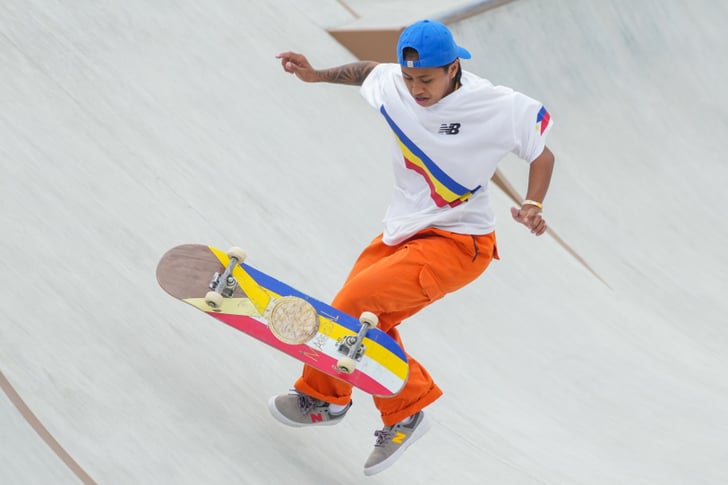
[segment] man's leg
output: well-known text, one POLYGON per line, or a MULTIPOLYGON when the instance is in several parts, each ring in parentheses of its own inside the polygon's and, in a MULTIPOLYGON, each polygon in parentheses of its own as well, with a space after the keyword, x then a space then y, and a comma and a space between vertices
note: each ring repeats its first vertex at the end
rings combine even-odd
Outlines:
MULTIPOLYGON (((496 254, 494 234, 479 236, 462 235, 429 228, 398 246, 388 246, 382 243, 381 237, 374 240, 365 250, 357 261, 349 277, 331 305, 356 317, 363 311, 371 311, 379 316, 378 327, 402 344, 396 328, 401 322, 426 306, 472 281, 482 273, 496 254)), ((437 399, 442 393, 424 367, 408 354, 410 373, 404 389, 396 396, 389 398, 375 398, 375 403, 381 413, 384 424, 390 426, 416 413, 437 399)), ((342 388, 327 384, 324 388, 331 398, 338 398, 342 388)), ((297 384, 297 389, 302 389, 308 381, 305 375, 297 384)))
MULTIPOLYGON (((363 271, 345 285, 346 290, 356 292, 356 285, 380 287, 386 295, 397 295, 391 300, 385 297, 380 312, 380 327, 401 343, 396 327, 402 321, 430 303, 474 280, 484 271, 492 259, 497 256, 494 234, 478 237, 458 235, 436 230, 427 230, 406 242, 406 247, 400 248, 401 260, 395 260, 394 271, 379 268, 375 270, 376 276, 363 271), (377 281, 361 283, 356 281, 366 276, 377 281)), ((396 396, 388 398, 375 397, 374 401, 381 414, 385 427, 375 432, 376 440, 373 450, 364 465, 364 474, 369 475, 379 473, 396 462, 406 449, 426 433, 431 425, 422 409, 438 398, 442 393, 423 366, 409 355, 410 374, 405 388, 396 396)))
MULTIPOLYGON (((378 315, 380 328, 402 345, 396 327, 403 320, 446 294, 463 286, 482 273, 496 254, 494 234, 479 237, 460 235, 430 228, 398 246, 386 246, 379 236, 362 252, 343 287, 331 305, 356 317, 366 310, 378 315)), ((442 393, 424 367, 408 354, 410 372, 406 386, 398 395, 391 398, 375 398, 375 403, 381 413, 384 424, 390 426, 416 413, 436 400, 442 393)), ((294 386, 297 391, 325 404, 347 405, 351 399, 351 386, 306 365, 303 373, 294 386)))
MULTIPOLYGON (((322 424, 333 424, 339 421, 346 412, 351 404, 352 385, 332 377, 310 366, 304 365, 302 376, 294 383, 294 390, 286 395, 274 396, 269 402, 269 408, 273 416, 280 421, 290 426, 302 426, 322 424), (344 407, 338 414, 331 414, 331 405, 339 408, 344 407)), ((386 257, 393 252, 392 248, 382 244, 380 235, 362 253, 356 262, 348 278, 350 279, 376 261, 386 257)), ((356 317, 360 315, 362 311, 353 311, 339 307, 333 306, 356 317)))

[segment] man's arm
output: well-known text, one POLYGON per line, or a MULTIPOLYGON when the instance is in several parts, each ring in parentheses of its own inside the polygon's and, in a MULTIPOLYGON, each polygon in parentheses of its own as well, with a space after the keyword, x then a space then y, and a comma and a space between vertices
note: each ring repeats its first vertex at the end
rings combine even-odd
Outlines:
POLYGON ((379 63, 371 61, 361 61, 327 69, 321 70, 317 70, 312 67, 304 55, 292 52, 284 52, 275 57, 281 60, 282 67, 287 72, 295 75, 300 79, 306 82, 325 82, 350 85, 361 85, 369 74, 379 63))
POLYGON ((513 219, 523 224, 530 229, 532 233, 538 236, 542 235, 547 229, 546 223, 541 216, 542 209, 541 205, 546 195, 551 180, 555 159, 553 154, 546 146, 543 151, 536 159, 531 162, 529 172, 529 178, 526 199, 520 209, 512 207, 511 212, 513 219))

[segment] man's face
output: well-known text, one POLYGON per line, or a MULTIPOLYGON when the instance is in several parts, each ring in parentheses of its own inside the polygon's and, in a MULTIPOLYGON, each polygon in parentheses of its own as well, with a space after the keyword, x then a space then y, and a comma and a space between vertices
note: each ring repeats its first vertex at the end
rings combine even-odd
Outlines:
POLYGON ((434 105, 443 98, 454 91, 454 84, 453 80, 457 72, 458 60, 449 65, 447 69, 441 67, 427 68, 413 68, 401 66, 401 69, 404 81, 411 95, 420 106, 427 107, 434 105))

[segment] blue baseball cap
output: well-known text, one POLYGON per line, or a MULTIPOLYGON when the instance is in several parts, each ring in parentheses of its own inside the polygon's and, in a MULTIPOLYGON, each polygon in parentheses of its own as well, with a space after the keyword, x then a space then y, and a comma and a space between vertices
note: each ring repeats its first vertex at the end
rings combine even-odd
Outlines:
POLYGON ((458 58, 470 59, 471 55, 469 51, 456 44, 450 31, 443 23, 431 20, 421 20, 407 27, 400 36, 397 47, 397 54, 399 65, 406 67, 425 68, 446 66, 458 58), (404 60, 403 51, 406 47, 414 49, 419 53, 419 60, 413 61, 404 60))

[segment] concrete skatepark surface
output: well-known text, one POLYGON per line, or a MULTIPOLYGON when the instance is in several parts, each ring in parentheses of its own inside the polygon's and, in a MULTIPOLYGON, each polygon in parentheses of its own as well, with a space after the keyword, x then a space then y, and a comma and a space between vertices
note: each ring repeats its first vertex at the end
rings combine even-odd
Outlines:
MULTIPOLYGON (((474 54, 463 68, 543 100, 556 120, 549 141, 558 163, 545 208, 550 227, 603 279, 596 278, 553 237, 535 238, 509 218, 509 197, 494 187, 500 257, 478 281, 420 313, 400 327, 408 350, 426 365, 446 394, 427 410, 435 426, 394 467, 369 479, 360 472, 381 422, 368 396, 356 392, 348 418, 334 429, 287 429, 268 416, 267 397, 287 390, 300 371, 298 363, 168 297, 155 283, 155 262, 169 247, 188 242, 245 247, 250 263, 323 300, 331 300, 360 250, 378 232, 390 189, 388 128, 350 86, 306 85, 283 73, 274 55, 289 48, 305 53, 316 67, 332 66, 355 60, 325 29, 388 18, 396 25, 462 7, 468 2, 428 2, 417 12, 406 2, 313 1, 235 2, 51 2, 7 0, 0 5, 0 268, 0 484, 131 483, 321 483, 674 484, 728 484, 728 298, 728 227, 723 218, 728 170, 723 153, 728 114, 725 86, 728 6, 722 2, 518 0, 451 24, 456 39, 474 54)), ((502 163, 503 174, 523 193, 528 167, 516 159, 502 163)))

